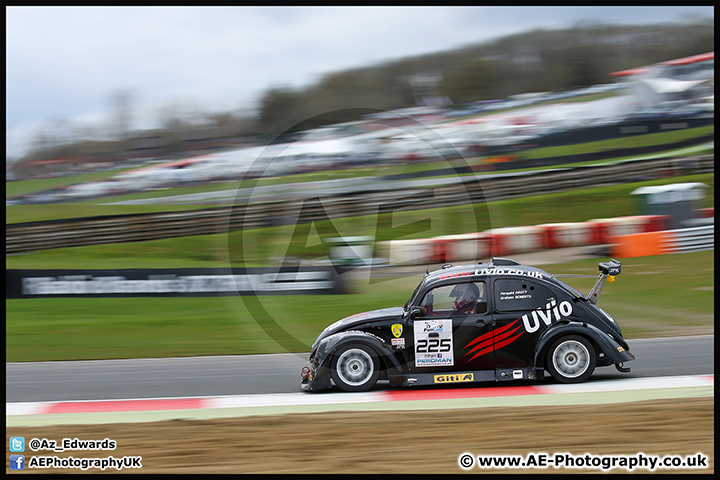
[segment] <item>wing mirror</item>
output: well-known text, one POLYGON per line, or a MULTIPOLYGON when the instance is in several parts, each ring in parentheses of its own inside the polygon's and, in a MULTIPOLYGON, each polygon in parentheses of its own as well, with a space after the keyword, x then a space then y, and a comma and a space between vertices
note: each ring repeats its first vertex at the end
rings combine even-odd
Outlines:
POLYGON ((426 316, 427 312, 426 308, 421 306, 415 306, 417 307, 412 307, 410 311, 410 318, 416 318, 422 316, 426 316))

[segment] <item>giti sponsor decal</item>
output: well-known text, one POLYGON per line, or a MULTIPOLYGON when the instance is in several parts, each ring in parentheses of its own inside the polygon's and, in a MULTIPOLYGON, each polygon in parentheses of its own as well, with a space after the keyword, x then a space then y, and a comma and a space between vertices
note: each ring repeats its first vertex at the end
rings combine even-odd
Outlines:
POLYGON ((460 373, 458 374, 435 375, 433 381, 435 383, 451 383, 470 382, 474 381, 474 373, 460 373))
POLYGON ((560 320, 571 315, 573 310, 570 302, 564 301, 557 305, 554 299, 546 305, 545 310, 543 310, 539 307, 535 310, 531 312, 531 315, 526 314, 522 316, 523 325, 528 333, 532 333, 538 330, 541 326, 540 321, 547 325, 560 320))

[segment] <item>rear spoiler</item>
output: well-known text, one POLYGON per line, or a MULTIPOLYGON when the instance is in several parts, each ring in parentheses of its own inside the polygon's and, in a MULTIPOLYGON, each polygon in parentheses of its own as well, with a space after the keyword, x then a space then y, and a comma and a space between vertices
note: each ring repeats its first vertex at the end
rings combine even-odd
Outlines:
POLYGON ((606 280, 613 282, 615 277, 621 273, 621 262, 612 258, 609 262, 600 262, 598 266, 601 273, 599 275, 595 284, 589 293, 588 298, 591 303, 596 304, 606 280))

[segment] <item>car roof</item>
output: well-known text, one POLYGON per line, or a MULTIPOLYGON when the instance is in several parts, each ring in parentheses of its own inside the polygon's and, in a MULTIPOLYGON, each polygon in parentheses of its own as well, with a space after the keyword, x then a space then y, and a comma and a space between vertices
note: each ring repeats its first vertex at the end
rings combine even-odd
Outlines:
POLYGON ((425 280, 426 284, 434 283, 449 279, 461 279, 464 277, 470 278, 475 276, 496 275, 519 275, 549 280, 553 277, 547 272, 538 268, 529 266, 523 265, 516 261, 504 258, 493 258, 489 263, 479 262, 476 264, 454 266, 449 264, 444 265, 442 269, 431 272, 426 275, 425 280))

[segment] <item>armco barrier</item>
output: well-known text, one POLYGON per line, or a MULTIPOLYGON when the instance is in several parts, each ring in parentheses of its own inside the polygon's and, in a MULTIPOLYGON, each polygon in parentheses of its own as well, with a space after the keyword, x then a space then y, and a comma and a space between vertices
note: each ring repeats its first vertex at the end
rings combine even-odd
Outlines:
POLYGON ((663 240, 663 253, 681 253, 714 249, 714 225, 710 225, 669 231, 669 235, 663 240))
POLYGON ((682 253, 714 249, 714 225, 675 230, 643 233, 628 235, 613 236, 608 239, 611 246, 611 256, 615 258, 626 258, 675 253, 682 253))

